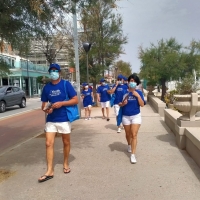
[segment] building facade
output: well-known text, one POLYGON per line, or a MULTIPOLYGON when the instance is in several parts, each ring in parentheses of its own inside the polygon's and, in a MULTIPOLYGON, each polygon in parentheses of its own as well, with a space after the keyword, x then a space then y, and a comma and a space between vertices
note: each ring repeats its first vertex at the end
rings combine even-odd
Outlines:
POLYGON ((31 97, 35 96, 39 96, 41 94, 41 90, 43 86, 42 84, 37 82, 37 77, 42 76, 50 77, 49 76, 48 69, 48 65, 41 65, 33 64, 31 61, 21 57, 15 55, 11 55, 6 53, 1 53, 0 56, 10 67, 9 66, 11 73, 5 77, 0 77, 0 86, 7 85, 13 85, 17 86, 21 88, 25 91, 27 96, 31 97))

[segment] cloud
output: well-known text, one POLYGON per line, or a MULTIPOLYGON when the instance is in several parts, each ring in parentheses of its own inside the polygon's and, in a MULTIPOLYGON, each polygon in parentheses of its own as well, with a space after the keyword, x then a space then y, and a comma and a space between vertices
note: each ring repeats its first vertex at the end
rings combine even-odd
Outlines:
POLYGON ((200 28, 198 24, 198 20, 200 17, 199 9, 200 9, 200 0, 193 0, 192 3, 186 0, 123 0, 118 2, 119 7, 117 11, 122 15, 124 23, 123 25, 123 29, 125 36, 127 33, 129 39, 128 44, 124 46, 126 54, 120 57, 123 61, 130 62, 133 67, 133 71, 139 71, 140 63, 138 59, 138 48, 141 44, 145 47, 149 47, 150 43, 155 43, 161 39, 169 39, 170 37, 174 37, 181 43, 188 45, 191 40, 194 39, 198 40, 199 38, 200 28))

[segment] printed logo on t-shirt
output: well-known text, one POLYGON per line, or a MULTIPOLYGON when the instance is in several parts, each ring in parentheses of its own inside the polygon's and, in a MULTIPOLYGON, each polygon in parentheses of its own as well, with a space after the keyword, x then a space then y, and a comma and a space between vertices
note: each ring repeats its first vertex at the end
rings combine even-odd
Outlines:
POLYGON ((123 88, 117 88, 117 91, 123 91, 123 88))
POLYGON ((134 96, 130 96, 129 95, 128 100, 136 100, 136 97, 134 96))
POLYGON ((51 90, 50 92, 50 96, 58 96, 62 93, 61 92, 58 88, 58 90, 51 90))
POLYGON ((107 91, 108 88, 103 88, 103 91, 107 91))

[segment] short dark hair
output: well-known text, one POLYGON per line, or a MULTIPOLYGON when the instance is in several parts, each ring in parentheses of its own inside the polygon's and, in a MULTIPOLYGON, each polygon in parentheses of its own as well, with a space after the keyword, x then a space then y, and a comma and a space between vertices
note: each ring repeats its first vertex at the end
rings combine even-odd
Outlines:
POLYGON ((141 82, 139 78, 136 74, 133 74, 128 77, 128 81, 129 83, 131 79, 134 79, 138 86, 141 82))

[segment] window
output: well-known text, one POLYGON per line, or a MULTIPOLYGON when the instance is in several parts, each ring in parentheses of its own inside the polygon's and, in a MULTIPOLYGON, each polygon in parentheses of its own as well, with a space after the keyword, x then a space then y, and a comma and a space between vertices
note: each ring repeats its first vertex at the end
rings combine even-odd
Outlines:
POLYGON ((11 88, 13 89, 13 92, 18 92, 20 89, 21 88, 15 87, 11 88))

